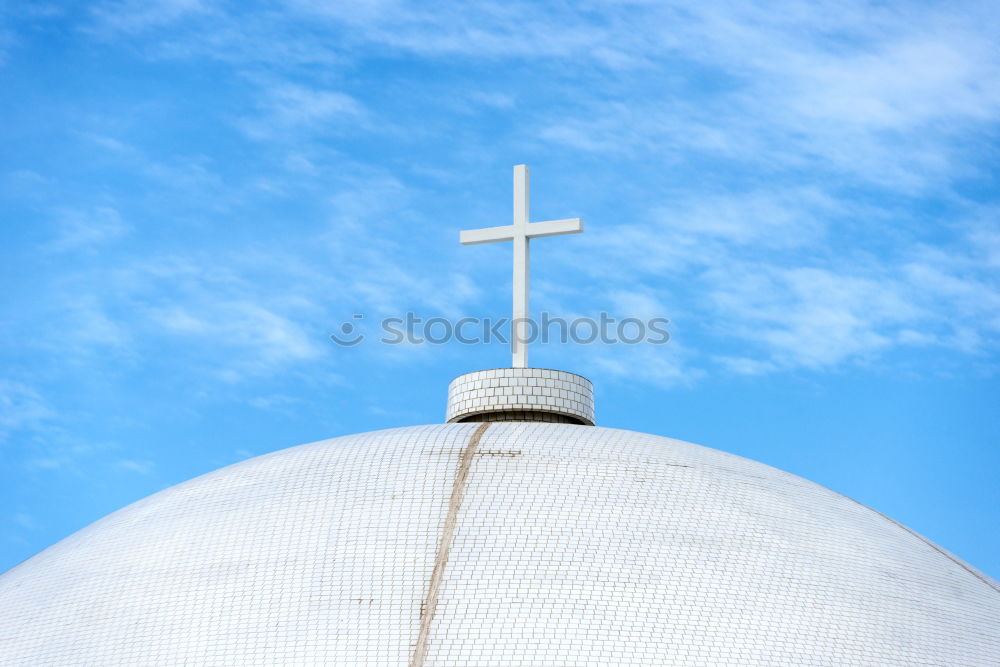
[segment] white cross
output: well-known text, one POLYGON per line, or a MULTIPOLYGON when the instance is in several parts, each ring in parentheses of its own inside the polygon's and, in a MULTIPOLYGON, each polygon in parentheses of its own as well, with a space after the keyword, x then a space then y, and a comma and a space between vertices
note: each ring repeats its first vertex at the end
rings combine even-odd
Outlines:
POLYGON ((528 364, 527 337, 529 268, 529 243, 531 238, 583 232, 583 221, 577 218, 530 223, 529 210, 529 171, 527 165, 514 166, 514 202, 513 225, 485 228, 460 232, 460 242, 465 245, 504 241, 513 241, 513 313, 511 334, 512 368, 525 368, 528 364))

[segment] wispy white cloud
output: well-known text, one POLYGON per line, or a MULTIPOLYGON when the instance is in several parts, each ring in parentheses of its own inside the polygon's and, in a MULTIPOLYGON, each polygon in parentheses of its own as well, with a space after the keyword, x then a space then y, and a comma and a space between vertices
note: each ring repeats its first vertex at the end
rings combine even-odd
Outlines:
POLYGON ((715 356, 712 361, 729 372, 739 375, 762 375, 771 373, 781 369, 775 362, 746 357, 715 356))
MULTIPOLYGON (((328 44, 337 43, 343 63, 371 45, 426 58, 443 56, 517 63, 527 59, 574 63, 574 74, 554 96, 568 101, 527 118, 522 134, 602 154, 657 154, 668 159, 686 151, 697 151, 771 168, 800 169, 804 166, 909 191, 967 168, 949 148, 953 139, 968 135, 971 126, 994 119, 1000 106, 1000 69, 991 54, 994 41, 973 4, 943 10, 929 5, 901 12, 860 2, 803 2, 788 0, 763 8, 724 2, 690 3, 597 2, 586 7, 490 2, 431 8, 417 3, 389 1, 344 4, 294 0, 273 11, 238 15, 209 10, 195 0, 178 0, 151 5, 102 5, 96 15, 139 26, 208 15, 211 26, 194 21, 191 32, 171 35, 175 54, 240 58, 249 64, 279 46, 300 51, 300 56, 285 55, 285 63, 329 62, 328 44), (303 20, 314 29, 301 31, 303 20)), ((266 134, 270 125, 302 126, 333 118, 358 118, 366 102, 351 92, 305 82, 273 79, 265 116, 244 122, 251 133, 266 134)), ((512 98, 509 90, 488 93, 504 105, 512 98)), ((450 104, 459 109, 469 101, 457 96, 450 104)))
POLYGON ((593 354, 591 363, 593 367, 592 375, 598 375, 614 381, 641 382, 663 388, 671 388, 679 386, 689 386, 705 376, 705 371, 697 365, 692 363, 689 353, 682 345, 675 342, 664 346, 642 345, 629 346, 621 345, 607 346, 593 354))
MULTIPOLYGON (((426 262, 428 240, 399 235, 399 228, 431 228, 418 210, 428 202, 419 189, 443 170, 434 164, 388 170, 341 151, 339 137, 371 132, 421 150, 451 150, 460 166, 471 163, 479 142, 585 160, 629 161, 637 178, 618 195, 632 200, 588 230, 575 259, 563 257, 564 266, 609 285, 602 295, 613 306, 697 319, 706 333, 738 349, 686 356, 684 363, 754 374, 792 367, 829 368, 917 345, 978 352, 991 345, 996 327, 995 280, 985 270, 1000 263, 1000 240, 989 213, 973 232, 950 231, 937 256, 925 246, 923 227, 946 227, 913 214, 918 197, 949 202, 958 217, 968 212, 953 184, 990 168, 984 160, 967 160, 968 149, 1000 119, 1000 70, 983 10, 968 2, 950 8, 892 6, 840 0, 787 0, 767 7, 725 2, 596 2, 582 6, 487 2, 443 8, 393 0, 340 4, 295 0, 240 13, 202 2, 101 3, 90 16, 109 35, 132 42, 153 58, 210 58, 228 64, 250 102, 228 121, 254 138, 274 143, 274 165, 237 186, 219 176, 227 168, 199 155, 153 157, 113 131, 93 133, 102 150, 138 167, 146 177, 219 208, 249 200, 249 191, 322 199, 328 229, 305 242, 322 251, 326 265, 294 243, 269 246, 270 261, 246 246, 216 257, 166 261, 163 255, 129 263, 112 278, 134 286, 115 295, 72 297, 77 318, 93 345, 135 343, 146 327, 163 335, 229 350, 235 368, 249 358, 262 373, 322 358, 323 347, 303 323, 330 317, 332 327, 346 311, 397 313, 416 306, 455 316, 484 293, 465 263, 426 262), (470 62, 506 72, 444 95, 363 69, 371 53, 461 69, 470 62), (428 118, 501 113, 505 121, 456 140, 447 119, 435 130, 428 118), (281 297, 278 286, 261 286, 261 274, 283 286, 297 276, 299 303, 281 297), (394 125, 399 100, 406 99, 422 120, 394 125)), ((572 311, 595 293, 538 284, 572 311)), ((593 189, 618 186, 596 175, 593 189)))
POLYGON ((249 405, 261 410, 274 411, 290 411, 291 408, 302 403, 300 398, 284 394, 269 394, 271 395, 257 396, 252 398, 247 401, 249 405))
POLYGON ((93 6, 92 11, 97 26, 110 33, 118 32, 132 34, 172 24, 195 15, 203 14, 209 11, 213 3, 208 0, 114 0, 93 6))
POLYGON ((147 460, 121 459, 114 464, 117 469, 124 471, 143 475, 147 475, 151 473, 155 467, 154 462, 147 460))
POLYGON ((679 196, 668 204, 648 204, 641 220, 627 221, 606 230, 598 230, 588 238, 587 243, 612 255, 619 261, 656 273, 687 272, 691 267, 732 261, 731 255, 752 248, 763 250, 799 250, 822 243, 826 238, 829 217, 841 211, 845 206, 817 188, 789 186, 778 191, 757 190, 741 193, 716 194, 703 192, 679 196))
POLYGON ((516 106, 516 100, 514 96, 506 93, 493 91, 474 91, 470 97, 470 101, 477 104, 498 109, 508 109, 516 106))
POLYGON ((892 328, 915 320, 920 313, 897 290, 896 286, 878 280, 841 275, 828 270, 810 267, 779 269, 768 267, 741 267, 739 273, 731 272, 715 277, 715 288, 711 295, 717 313, 725 318, 723 326, 732 327, 732 332, 765 348, 773 361, 783 366, 825 367, 876 352, 893 342, 892 328))
POLYGON ((359 116, 362 112, 361 105, 351 97, 337 91, 311 89, 304 86, 285 83, 270 91, 271 95, 268 105, 275 121, 287 124, 307 124, 326 120, 333 116, 344 115, 359 116))
MULTIPOLYGON (((931 346, 966 353, 981 352, 994 346, 1000 314, 1000 290, 994 266, 993 228, 990 223, 974 223, 943 247, 906 242, 884 214, 829 197, 820 190, 791 188, 779 194, 754 192, 679 201, 669 209, 648 208, 650 218, 591 233, 587 243, 591 252, 604 258, 591 264, 596 275, 619 284, 619 293, 661 295, 653 308, 689 327, 695 325, 724 347, 743 346, 744 354, 688 355, 684 363, 702 368, 715 367, 742 374, 761 374, 793 368, 828 369, 855 362, 871 362, 893 349, 931 346), (844 252, 841 238, 875 240, 881 232, 892 238, 892 252, 844 252), (610 276, 599 268, 610 264, 621 268, 610 276), (854 230, 860 216, 864 237, 854 230)), ((615 303, 622 314, 631 306, 615 303)))
POLYGON ((329 131, 350 122, 353 129, 367 122, 367 112, 359 101, 343 92, 281 81, 273 82, 265 80, 261 82, 261 111, 257 116, 245 117, 239 121, 239 126, 252 137, 258 139, 268 139, 282 136, 292 132, 312 131, 329 131))
POLYGON ((890 11, 856 3, 783 3, 781 8, 758 9, 706 2, 683 13, 667 6, 649 12, 647 25, 633 25, 640 36, 659 32, 663 40, 637 39, 625 41, 665 67, 694 58, 703 68, 683 68, 671 77, 644 71, 633 76, 646 85, 608 95, 606 86, 597 86, 562 109, 562 118, 543 121, 539 137, 598 154, 638 156, 654 152, 675 160, 679 151, 696 151, 773 169, 809 169, 908 191, 963 174, 971 167, 957 158, 961 137, 972 137, 981 123, 994 121, 1000 109, 1000 69, 990 51, 993 38, 977 21, 957 19, 960 10, 943 14, 925 7, 904 19, 890 11), (690 77, 711 79, 710 86, 690 77))
POLYGON ((271 370, 292 362, 306 361, 318 358, 322 353, 321 340, 306 333, 302 326, 288 317, 248 301, 216 301, 209 299, 200 303, 176 304, 166 308, 151 307, 149 313, 152 323, 161 327, 164 332, 178 335, 198 338, 203 345, 209 345, 213 348, 235 350, 238 356, 222 363, 222 375, 228 379, 239 379, 245 372, 271 370), (201 313, 193 313, 185 308, 199 308, 201 313))
POLYGON ((57 214, 57 237, 50 242, 48 248, 54 251, 81 250, 91 248, 119 238, 126 234, 130 228, 116 209, 108 206, 99 206, 87 211, 64 209, 57 214))
POLYGON ((16 40, 13 31, 6 26, 0 25, 0 67, 3 67, 6 63, 9 56, 9 53, 15 44, 16 40))
POLYGON ((227 380, 237 380, 244 376, 271 373, 299 362, 314 360, 323 355, 322 341, 319 336, 307 334, 301 320, 315 308, 308 294, 283 295, 279 292, 257 293, 245 273, 254 270, 253 265, 238 260, 229 266, 220 266, 184 259, 167 257, 133 264, 114 277, 130 287, 121 297, 129 315, 121 324, 138 335, 155 340, 165 337, 184 340, 206 351, 213 350, 217 372, 227 380))
POLYGON ((35 22, 58 16, 63 13, 64 9, 48 2, 29 1, 14 3, 5 3, 0 6, 0 68, 7 64, 9 56, 23 41, 19 33, 24 31, 26 26, 30 26, 35 22))
POLYGON ((520 3, 482 3, 460 4, 447 7, 432 7, 416 3, 378 0, 350 6, 309 0, 293 0, 287 4, 310 15, 350 27, 366 40, 425 55, 440 55, 485 57, 538 56, 566 57, 592 50, 595 44, 601 44, 601 54, 612 54, 616 50, 607 42, 600 39, 608 34, 598 23, 580 20, 580 15, 561 6, 520 3))
POLYGON ((59 319, 65 328, 51 343, 66 353, 75 353, 81 356, 102 355, 112 350, 127 355, 134 340, 133 333, 126 322, 121 317, 110 312, 115 307, 92 293, 66 293, 59 306, 59 319))
POLYGON ((12 515, 11 519, 16 526, 23 530, 34 531, 38 530, 39 526, 36 520, 32 515, 22 512, 17 512, 12 515))
POLYGON ((617 316, 621 318, 627 317, 645 319, 656 317, 665 317, 669 311, 667 307, 655 292, 645 291, 641 289, 621 289, 613 290, 608 294, 609 302, 617 316))
POLYGON ((23 469, 29 472, 44 472, 77 475, 83 474, 87 463, 93 461, 95 457, 111 448, 109 445, 86 442, 67 434, 61 427, 57 426, 34 433, 43 437, 34 446, 25 448, 27 453, 22 462, 23 469))
POLYGON ((35 429, 55 415, 52 408, 37 390, 26 384, 13 380, 0 378, 0 445, 8 440, 14 433, 27 429, 35 429))
MULTIPOLYGON (((165 156, 161 154, 152 155, 127 139, 100 131, 80 131, 75 134, 89 146, 96 148, 97 153, 88 153, 95 164, 125 168, 149 181, 157 191, 169 190, 181 194, 187 199, 211 202, 213 209, 224 208, 229 202, 222 195, 233 195, 232 188, 224 187, 222 180, 215 170, 211 158, 199 153, 165 156)), ((86 217, 89 211, 66 211, 70 216, 86 217)), ((131 227, 126 225, 124 231, 128 231, 131 227)))
MULTIPOLYGON (((133 366, 151 363, 165 347, 183 346, 186 356, 175 360, 179 367, 191 363, 227 382, 279 375, 310 364, 324 366, 323 375, 335 381, 328 335, 350 312, 365 312, 373 328, 379 314, 397 314, 417 308, 448 315, 465 315, 461 307, 479 292, 470 278, 457 269, 442 273, 434 266, 406 259, 420 252, 410 241, 402 247, 384 241, 380 230, 411 214, 406 209, 407 189, 390 178, 351 179, 328 198, 329 223, 310 232, 283 236, 267 247, 239 241, 226 248, 182 253, 126 253, 109 263, 96 256, 63 276, 51 299, 40 304, 51 322, 31 341, 61 358, 88 363, 100 362, 110 351, 133 366)), ((95 232, 75 239, 74 243, 98 243, 102 237, 95 232)))

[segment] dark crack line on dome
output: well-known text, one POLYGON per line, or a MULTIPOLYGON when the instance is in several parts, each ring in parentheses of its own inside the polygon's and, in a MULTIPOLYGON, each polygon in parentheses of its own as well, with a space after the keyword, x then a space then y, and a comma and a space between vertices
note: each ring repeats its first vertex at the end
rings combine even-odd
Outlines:
POLYGON ((858 505, 873 512, 904 530, 931 548, 978 579, 995 591, 1000 593, 1000 587, 987 575, 980 572, 957 557, 920 534, 901 523, 877 510, 866 505, 848 496, 843 496, 858 505))
POLYGON ((434 566, 428 586, 427 593, 420 610, 420 627, 409 667, 424 667, 431 627, 436 610, 440 588, 452 544, 459 511, 467 484, 468 476, 481 439, 491 422, 484 422, 473 433, 467 445, 460 453, 458 467, 453 484, 446 517, 435 558, 434 566))

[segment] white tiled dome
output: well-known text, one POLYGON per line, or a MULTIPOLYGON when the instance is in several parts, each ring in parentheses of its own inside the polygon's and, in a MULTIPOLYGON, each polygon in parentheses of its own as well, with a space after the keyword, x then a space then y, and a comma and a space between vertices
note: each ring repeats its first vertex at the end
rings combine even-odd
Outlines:
POLYGON ((915 665, 1000 665, 1000 590, 995 582, 890 519, 818 485, 753 461, 667 438, 588 426, 516 422, 443 424, 367 433, 296 447, 233 465, 153 495, 92 525, 0 576, 0 665, 508 665, 915 665))

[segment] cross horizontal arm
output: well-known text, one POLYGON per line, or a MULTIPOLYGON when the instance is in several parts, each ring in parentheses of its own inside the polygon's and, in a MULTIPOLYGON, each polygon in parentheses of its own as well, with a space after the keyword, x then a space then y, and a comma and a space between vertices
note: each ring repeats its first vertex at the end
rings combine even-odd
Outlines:
POLYGON ((573 218, 532 223, 528 225, 527 236, 530 238, 534 238, 566 234, 579 233, 583 232, 583 221, 578 218, 573 218))
MULTIPOLYGON (((583 232, 583 222, 580 218, 566 219, 538 222, 527 225, 526 238, 537 238, 550 236, 583 232)), ((511 225, 460 231, 460 244, 469 245, 494 242, 511 241, 515 234, 515 226, 511 225)))
POLYGON ((460 233, 460 244, 467 245, 504 241, 511 241, 514 237, 514 225, 508 225, 502 226, 462 231, 460 233))

